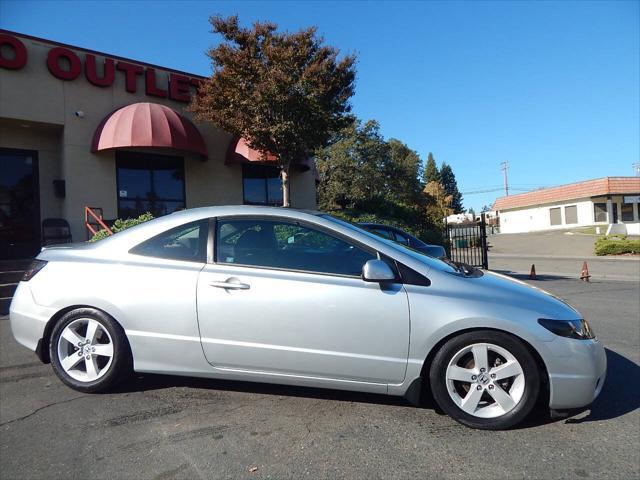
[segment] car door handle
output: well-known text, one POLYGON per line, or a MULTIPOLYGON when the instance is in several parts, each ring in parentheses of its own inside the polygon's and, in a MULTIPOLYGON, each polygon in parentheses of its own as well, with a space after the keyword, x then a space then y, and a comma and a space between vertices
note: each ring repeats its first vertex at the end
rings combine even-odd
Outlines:
POLYGON ((232 281, 229 280, 225 281, 218 281, 210 282, 209 285, 213 287, 221 288, 225 289, 229 289, 248 290, 250 287, 250 285, 242 283, 238 280, 232 281))

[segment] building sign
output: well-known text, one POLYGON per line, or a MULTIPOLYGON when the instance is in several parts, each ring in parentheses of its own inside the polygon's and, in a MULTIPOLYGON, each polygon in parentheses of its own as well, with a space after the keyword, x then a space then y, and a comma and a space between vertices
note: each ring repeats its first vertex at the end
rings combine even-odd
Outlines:
MULTIPOLYGON (((46 62, 47 68, 52 76, 65 81, 72 81, 83 75, 94 86, 103 88, 110 87, 114 82, 117 73, 125 78, 125 90, 130 93, 137 93, 137 77, 144 78, 146 95, 174 100, 179 102, 189 103, 191 95, 191 87, 197 87, 202 79, 172 72, 168 72, 168 80, 161 85, 158 81, 155 68, 131 63, 106 57, 99 61, 93 53, 85 53, 82 57, 77 53, 65 47, 57 46, 51 48, 48 52, 46 62)), ((23 42, 15 36, 0 33, 0 68, 19 70, 25 67, 28 62, 28 52, 23 42)))
POLYGON ((633 196, 624 196, 623 199, 623 203, 640 203, 640 195, 637 195, 633 196))

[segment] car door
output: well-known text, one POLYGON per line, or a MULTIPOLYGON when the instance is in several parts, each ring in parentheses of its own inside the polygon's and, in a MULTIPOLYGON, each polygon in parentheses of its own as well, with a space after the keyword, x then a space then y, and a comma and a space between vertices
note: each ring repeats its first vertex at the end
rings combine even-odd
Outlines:
POLYGON ((363 281, 360 276, 364 262, 377 257, 375 252, 317 227, 287 220, 246 218, 218 218, 215 230, 215 263, 207 264, 200 274, 197 290, 198 317, 203 350, 209 363, 218 368, 377 383, 400 383, 404 379, 409 345, 409 314, 407 293, 399 282, 385 285, 363 281))

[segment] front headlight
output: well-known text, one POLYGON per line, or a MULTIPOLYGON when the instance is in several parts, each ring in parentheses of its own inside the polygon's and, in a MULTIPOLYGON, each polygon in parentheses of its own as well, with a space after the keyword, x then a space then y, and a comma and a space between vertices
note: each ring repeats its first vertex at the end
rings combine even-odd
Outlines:
POLYGON ((582 319, 576 320, 562 320, 538 319, 538 323, 545 328, 555 334, 563 337, 584 340, 596 338, 593 331, 586 320, 582 319))

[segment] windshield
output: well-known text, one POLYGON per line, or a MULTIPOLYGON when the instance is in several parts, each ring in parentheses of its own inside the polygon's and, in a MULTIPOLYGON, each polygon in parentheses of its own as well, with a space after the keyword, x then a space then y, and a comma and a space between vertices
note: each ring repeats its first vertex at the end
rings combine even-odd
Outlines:
POLYGON ((448 273, 466 274, 458 265, 446 258, 439 258, 433 257, 407 246, 385 238, 375 234, 353 223, 339 219, 328 214, 323 213, 318 215, 326 219, 342 225, 358 232, 385 243, 393 248, 411 256, 421 262, 429 266, 448 273))

